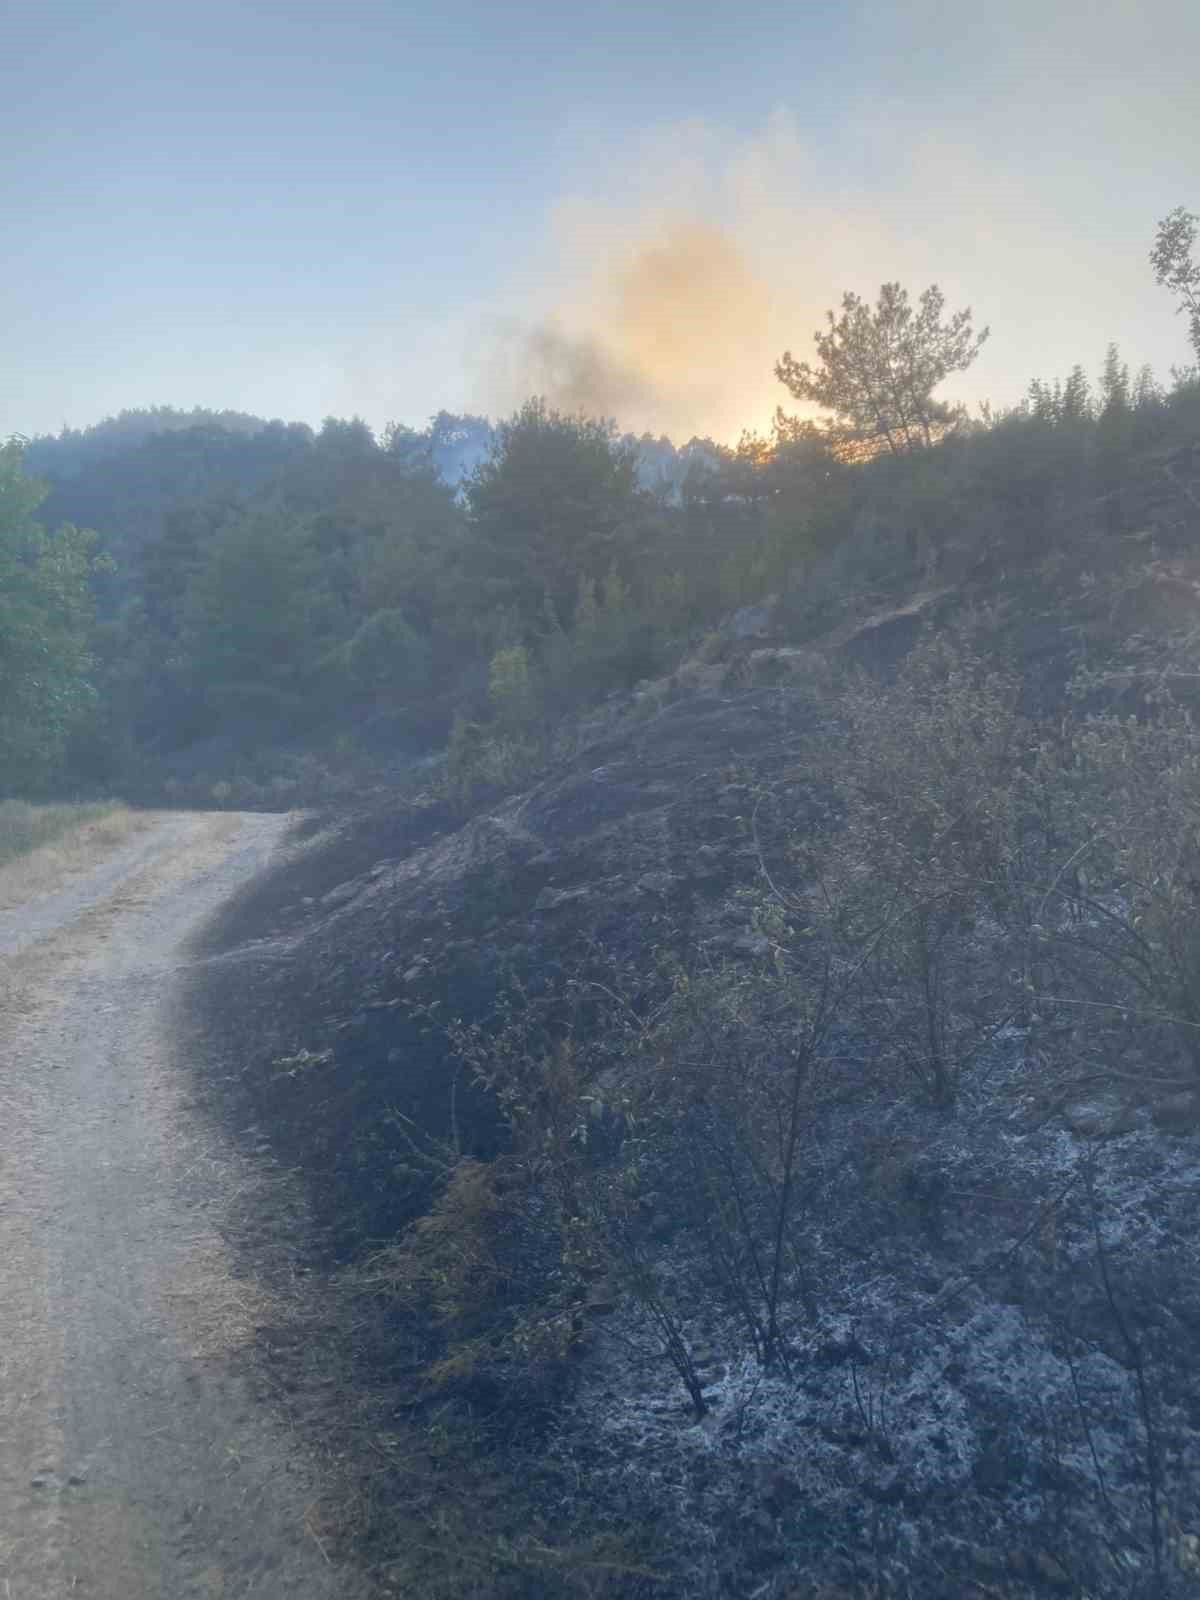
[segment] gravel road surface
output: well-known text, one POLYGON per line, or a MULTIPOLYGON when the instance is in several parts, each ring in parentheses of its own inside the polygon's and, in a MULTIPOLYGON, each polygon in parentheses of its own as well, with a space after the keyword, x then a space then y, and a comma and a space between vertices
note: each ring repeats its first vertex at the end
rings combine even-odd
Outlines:
POLYGON ((194 1597, 345 1597, 361 1593, 350 1573, 332 1563, 319 1525, 317 1470, 279 1415, 259 1400, 237 1355, 271 1314, 252 1282, 234 1271, 220 1230, 223 1211, 255 1178, 191 1105, 175 1032, 176 991, 189 960, 189 941, 217 906, 265 865, 289 824, 286 816, 172 815, 54 893, 0 918, 0 1600, 190 1600, 194 1597))

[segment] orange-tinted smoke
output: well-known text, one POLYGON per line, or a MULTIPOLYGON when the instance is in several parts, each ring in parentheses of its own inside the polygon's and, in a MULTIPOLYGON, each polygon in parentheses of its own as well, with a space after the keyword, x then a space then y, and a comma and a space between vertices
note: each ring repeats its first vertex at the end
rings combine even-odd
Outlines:
POLYGON ((700 434, 733 441, 745 427, 765 427, 781 394, 772 371, 782 347, 772 292, 728 230, 707 222, 687 220, 653 224, 642 238, 589 236, 585 249, 603 254, 581 264, 578 282, 565 286, 561 303, 538 325, 511 328, 497 340, 487 371, 489 409, 507 411, 535 392, 557 408, 613 418, 624 431, 666 433, 681 441, 700 434))

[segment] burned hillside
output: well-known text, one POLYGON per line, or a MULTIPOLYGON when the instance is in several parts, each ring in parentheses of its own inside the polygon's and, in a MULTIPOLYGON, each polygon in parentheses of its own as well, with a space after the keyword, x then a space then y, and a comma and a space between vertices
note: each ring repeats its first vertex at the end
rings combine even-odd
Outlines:
POLYGON ((880 561, 873 584, 827 603, 846 568, 735 615, 672 673, 607 702, 530 786, 480 805, 442 790, 320 825, 236 913, 196 1000, 229 1075, 229 1103, 306 1182, 330 1298, 354 1306, 349 1414, 377 1440, 377 1465, 364 1535, 381 1575, 431 1594, 1187 1594, 1200 1561, 1197 1219, 1200 1167, 1198 811, 1200 748, 1189 711, 1198 464, 1179 446, 1140 461, 1122 486, 1118 530, 1109 498, 1061 499, 1015 565, 988 540, 950 539, 918 575, 908 540, 882 541, 885 507, 860 522, 880 561))

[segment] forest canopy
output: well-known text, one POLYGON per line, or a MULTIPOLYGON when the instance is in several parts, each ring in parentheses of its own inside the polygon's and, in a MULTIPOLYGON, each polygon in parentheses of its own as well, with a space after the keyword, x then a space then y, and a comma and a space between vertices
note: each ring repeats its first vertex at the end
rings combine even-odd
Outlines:
MULTIPOLYGON (((245 803, 276 802, 358 781, 450 742, 450 767, 502 785, 551 748, 558 719, 664 673, 729 613, 773 595, 816 620, 903 573, 948 571, 1006 541, 1013 556, 1066 492, 1112 495, 1133 452, 1186 435, 1198 391, 1195 368, 1178 368, 1168 389, 1145 368, 1132 375, 1114 344, 1096 372, 1034 378, 1021 405, 972 415, 938 391, 973 363, 989 333, 932 285, 916 296, 888 281, 873 302, 849 291, 815 336, 811 361, 784 350, 774 370, 801 412, 778 411, 769 434, 746 433, 737 444, 623 435, 610 419, 563 412, 535 396, 504 420, 439 412, 423 430, 394 424, 377 436, 361 418, 327 418, 319 429, 227 410, 148 408, 4 449, 0 537, 0 660, 5 788, 49 783, 206 800, 233 775, 245 803)), ((1197 337, 1196 217, 1180 208, 1161 222, 1150 263, 1197 337)))
POLYGON ((93 536, 65 523, 49 534, 36 518, 45 490, 22 472, 22 443, 11 441, 0 447, 0 793, 37 791, 60 767, 70 736, 94 705, 92 641, 94 606, 89 581, 96 569, 93 536))

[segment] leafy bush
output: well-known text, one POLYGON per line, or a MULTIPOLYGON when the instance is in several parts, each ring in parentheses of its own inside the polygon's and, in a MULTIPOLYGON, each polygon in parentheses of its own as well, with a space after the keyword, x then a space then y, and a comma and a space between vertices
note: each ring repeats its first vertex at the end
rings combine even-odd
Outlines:
POLYGON ((351 682, 360 690, 395 700, 418 699, 428 691, 431 666, 429 642, 411 624, 401 609, 375 611, 364 621, 345 647, 345 663, 351 682))
POLYGON ((94 707, 93 663, 90 648, 95 607, 88 583, 95 569, 93 536, 66 524, 49 534, 35 518, 46 491, 23 473, 20 441, 0 445, 0 794, 42 788, 60 772, 70 737, 94 707))
POLYGON ((488 694, 499 728, 509 732, 527 729, 539 718, 542 702, 541 685, 526 646, 518 644, 499 650, 493 657, 489 667, 488 694))

